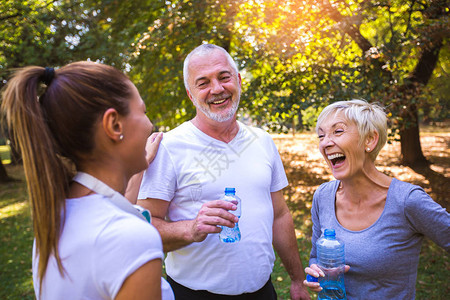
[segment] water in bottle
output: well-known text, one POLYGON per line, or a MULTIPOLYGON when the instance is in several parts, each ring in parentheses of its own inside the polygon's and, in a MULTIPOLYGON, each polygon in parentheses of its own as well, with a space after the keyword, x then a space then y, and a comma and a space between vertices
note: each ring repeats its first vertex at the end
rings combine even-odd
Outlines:
POLYGON ((335 231, 334 229, 325 229, 324 234, 316 243, 317 253, 317 261, 319 268, 321 268, 325 275, 325 277, 319 277, 320 286, 324 289, 318 293, 318 299, 347 299, 345 290, 344 281, 345 256, 344 247, 344 243, 336 238, 335 231))
MULTIPOLYGON (((219 235, 220 240, 225 243, 234 243, 240 241, 241 235, 238 223, 235 223, 235 225, 232 229, 226 226, 221 226, 222 230, 219 235)), ((234 203, 238 208, 234 211, 230 210, 231 214, 232 213, 240 219, 241 213, 241 201, 239 197, 235 193, 235 188, 225 188, 225 193, 221 200, 228 201, 234 203)))

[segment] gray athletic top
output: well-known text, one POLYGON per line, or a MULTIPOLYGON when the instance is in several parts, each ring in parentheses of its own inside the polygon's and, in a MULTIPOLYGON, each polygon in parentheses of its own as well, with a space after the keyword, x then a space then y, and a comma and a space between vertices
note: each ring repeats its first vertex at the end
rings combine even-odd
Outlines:
POLYGON ((310 257, 310 265, 316 263, 316 242, 326 228, 335 229, 337 238, 345 242, 345 256, 346 262, 351 268, 345 275, 345 285, 348 299, 414 299, 419 255, 424 235, 449 252, 450 250, 450 214, 432 199, 421 187, 393 179, 389 188, 384 209, 378 220, 368 228, 360 231, 352 231, 341 226, 336 217, 335 208, 335 195, 340 182, 337 180, 322 184, 316 191, 313 198, 312 212, 313 229, 312 246, 310 257))

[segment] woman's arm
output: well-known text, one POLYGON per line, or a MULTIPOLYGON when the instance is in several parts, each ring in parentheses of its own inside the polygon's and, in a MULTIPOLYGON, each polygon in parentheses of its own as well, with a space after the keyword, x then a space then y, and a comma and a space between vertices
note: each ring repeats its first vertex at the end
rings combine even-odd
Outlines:
MULTIPOLYGON (((143 177, 144 171, 141 171, 131 177, 129 181, 125 192, 125 196, 132 204, 136 204, 140 186, 143 177)), ((148 138, 146 146, 146 151, 147 153, 146 158, 149 165, 156 156, 163 134, 162 132, 155 132, 148 138)))
POLYGON ((440 205, 436 202, 421 188, 416 186, 409 194, 405 200, 405 216, 413 229, 429 238, 448 252, 450 252, 450 214, 440 205))
POLYGON ((162 267, 162 263, 161 259, 155 259, 150 261, 143 265, 128 277, 124 282, 115 299, 118 300, 127 300, 131 299, 136 300, 157 300, 161 299, 161 285, 162 267))

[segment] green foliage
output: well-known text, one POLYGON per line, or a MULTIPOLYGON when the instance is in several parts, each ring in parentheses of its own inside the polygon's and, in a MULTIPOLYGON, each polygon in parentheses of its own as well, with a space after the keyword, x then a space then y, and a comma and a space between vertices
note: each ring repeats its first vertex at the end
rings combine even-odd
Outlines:
POLYGON ((420 255, 420 260, 418 268, 418 276, 416 284, 416 299, 447 299, 450 292, 450 288, 448 285, 448 271, 450 268, 449 254, 444 250, 428 239, 425 239, 422 248, 420 255))
POLYGON ((149 107, 149 116, 156 125, 174 127, 194 115, 194 108, 187 96, 184 86, 182 72, 184 58, 192 49, 204 42, 210 42, 218 44, 229 50, 232 44, 231 36, 233 14, 238 1, 186 1, 182 0, 168 1, 152 1, 138 0, 133 2, 127 1, 89 1, 90 5, 103 6, 101 16, 106 19, 111 19, 112 39, 126 40, 127 46, 123 44, 129 65, 129 76, 137 85, 142 97, 149 107))
POLYGON ((151 0, 119 1, 109 0, 17 1, 7 0, 2 2, 0 15, 0 55, 0 80, 4 81, 10 68, 33 64, 59 66, 71 61, 89 59, 114 65, 126 71, 136 84, 149 108, 149 116, 156 125, 173 127, 194 116, 194 108, 187 96, 183 85, 182 64, 187 53, 203 42, 215 43, 227 49, 237 61, 243 77, 243 93, 240 114, 277 131, 285 131, 293 126, 302 127, 304 110, 312 107, 316 109, 336 100, 359 98, 381 102, 389 107, 394 116, 398 116, 405 103, 415 103, 422 113, 438 120, 447 117, 441 113, 448 105, 448 56, 448 8, 443 0, 423 2, 411 0, 353 1, 287 1, 264 0, 260 1, 216 0, 151 0), (417 85, 418 93, 405 95, 399 87, 407 83, 423 51, 434 47, 441 39, 444 43, 435 76, 431 81, 429 90, 417 85))
MULTIPOLYGON (((0 195, 0 266, 1 271, 0 274, 0 299, 35 299, 32 284, 31 260, 33 237, 29 206, 27 202, 26 187, 24 181, 17 181, 5 184, 1 184, 0 195)), ((18 167, 8 169, 13 177, 19 177, 23 180, 23 171, 18 167)))
POLYGON ((90 8, 85 5, 83 0, 42 1, 36 0, 26 1, 4 0, 0 7, 0 58, 0 85, 5 83, 12 69, 29 65, 49 66, 58 67, 73 61, 90 59, 102 61, 123 68, 124 60, 119 55, 122 49, 115 47, 109 39, 108 23, 98 19, 97 8, 90 8))
MULTIPOLYGON (((1 145, 1 143, 0 144, 0 162, 7 163, 9 163, 11 158, 10 155, 10 147, 7 145, 1 145)), ((1 139, 0 141, 1 142, 1 139)))
MULTIPOLYGON (((311 3, 295 1, 279 5, 274 1, 264 1, 263 6, 249 10, 249 15, 261 14, 254 19, 247 15, 246 20, 251 19, 255 22, 245 22, 247 39, 251 41, 250 45, 241 50, 245 61, 251 61, 246 68, 250 82, 246 90, 246 98, 256 99, 257 106, 249 103, 245 106, 260 121, 276 118, 281 123, 285 122, 278 113, 282 111, 292 116, 308 107, 324 106, 333 101, 360 98, 383 103, 397 117, 405 104, 415 103, 419 108, 440 107, 445 100, 438 103, 429 101, 432 97, 419 84, 416 89, 423 92, 407 94, 399 88, 409 83, 410 77, 421 57, 421 53, 437 45, 443 36, 446 42, 448 19, 442 11, 448 11, 443 1, 422 2, 412 1, 342 1, 331 4, 327 1, 320 1, 311 3)), ((442 51, 440 61, 444 64, 448 63, 448 51, 442 51)), ((440 72, 439 77, 448 82, 448 73, 440 72)))
POLYGON ((421 107, 421 116, 425 123, 429 123, 434 121, 437 122, 443 122, 450 119, 450 86, 449 82, 450 66, 450 53, 449 40, 445 40, 439 56, 441 57, 434 73, 434 77, 430 81, 426 88, 426 99, 424 103, 421 107))

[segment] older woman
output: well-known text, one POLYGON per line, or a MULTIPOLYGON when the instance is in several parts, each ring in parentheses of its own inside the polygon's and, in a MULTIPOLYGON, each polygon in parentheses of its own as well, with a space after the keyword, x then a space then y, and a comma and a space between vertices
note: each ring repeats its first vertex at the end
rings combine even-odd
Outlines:
MULTIPOLYGON (((310 266, 304 269, 306 273, 315 277, 323 276, 323 272, 317 266, 315 243, 326 228, 335 229, 337 237, 345 243, 346 266, 345 285, 348 299, 414 299, 419 255, 423 239, 425 235, 447 251, 450 251, 450 214, 433 200, 421 187, 397 180, 377 170, 375 163, 375 159, 387 140, 387 117, 380 106, 360 100, 336 102, 326 107, 319 116, 316 128, 319 138, 319 149, 330 168, 336 180, 321 185, 314 194, 312 209, 313 230, 310 266)), ((321 290, 319 283, 305 281, 304 285, 317 292, 321 290)))

